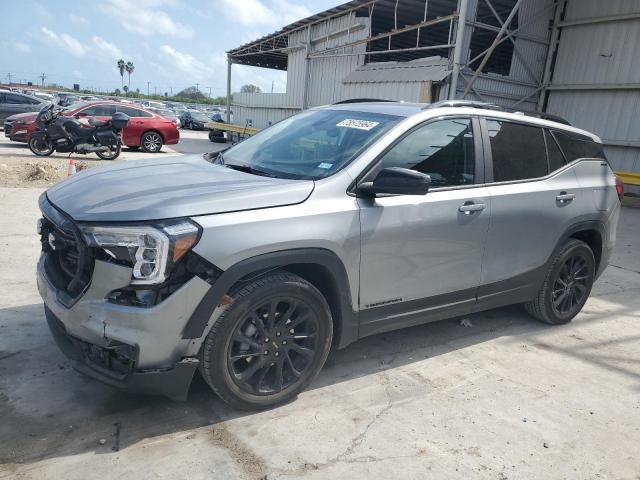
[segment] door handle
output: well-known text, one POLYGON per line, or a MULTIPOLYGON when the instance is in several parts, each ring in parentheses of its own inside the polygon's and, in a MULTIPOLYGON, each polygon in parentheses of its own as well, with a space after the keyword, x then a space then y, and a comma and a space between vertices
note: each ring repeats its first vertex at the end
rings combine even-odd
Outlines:
POLYGON ((562 192, 560 194, 556 196, 556 200, 560 203, 568 203, 572 201, 575 197, 575 194, 572 193, 562 192))
POLYGON ((467 201, 461 206, 460 206, 458 210, 466 215, 470 215, 474 213, 475 212, 484 210, 487 206, 483 203, 477 203, 477 204, 471 201, 467 201))

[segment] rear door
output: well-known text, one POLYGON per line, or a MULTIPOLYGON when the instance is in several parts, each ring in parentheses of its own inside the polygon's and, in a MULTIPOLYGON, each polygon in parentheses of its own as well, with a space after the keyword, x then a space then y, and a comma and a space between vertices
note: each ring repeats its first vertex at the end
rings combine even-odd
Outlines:
POLYGON ((561 236, 579 215, 584 198, 580 191, 574 169, 565 165, 565 160, 554 139, 541 127, 523 123, 488 118, 482 121, 485 150, 487 160, 487 179, 492 208, 490 225, 483 264, 481 285, 478 294, 479 308, 487 308, 530 300, 539 287, 545 272, 545 266, 561 236))
POLYGON ((408 168, 431 175, 432 187, 425 196, 397 195, 358 199, 361 222, 360 317, 361 336, 400 327, 467 313, 472 309, 480 280, 483 251, 488 228, 491 208, 487 189, 483 186, 484 178, 479 123, 477 119, 461 117, 435 120, 414 128, 383 154, 364 181, 369 181, 381 168, 390 167, 408 168))
POLYGON ((123 140, 126 145, 133 146, 139 146, 142 134, 150 128, 149 121, 154 118, 152 114, 137 108, 123 105, 116 105, 116 111, 128 115, 130 119, 127 125, 123 130, 123 140))

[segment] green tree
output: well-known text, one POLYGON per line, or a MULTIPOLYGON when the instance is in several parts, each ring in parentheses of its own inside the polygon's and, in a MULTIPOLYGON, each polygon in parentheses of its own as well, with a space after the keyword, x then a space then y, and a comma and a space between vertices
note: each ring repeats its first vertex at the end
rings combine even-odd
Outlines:
POLYGON ((128 75, 128 84, 130 90, 130 78, 135 69, 133 62, 129 61, 127 63, 126 61, 125 69, 128 75))
POLYGON ((257 86, 252 84, 246 84, 241 87, 240 92, 243 93, 261 93, 261 89, 257 86))
POLYGON ((124 86, 123 81, 124 74, 126 66, 126 65, 123 59, 119 59, 117 62, 117 67, 119 71, 121 78, 121 86, 124 86))

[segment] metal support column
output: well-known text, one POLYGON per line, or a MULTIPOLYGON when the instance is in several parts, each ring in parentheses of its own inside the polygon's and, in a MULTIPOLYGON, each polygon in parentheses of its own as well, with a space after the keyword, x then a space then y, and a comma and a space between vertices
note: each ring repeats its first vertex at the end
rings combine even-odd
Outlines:
POLYGON ((226 121, 228 124, 231 123, 231 72, 232 62, 231 58, 227 55, 227 87, 226 110, 226 121))
POLYGON ((305 57, 304 80, 303 99, 302 106, 303 111, 308 108, 308 93, 310 73, 310 65, 311 59, 310 55, 311 51, 311 30, 310 25, 307 28, 307 38, 305 46, 305 57))
POLYGON ((486 53, 479 66, 474 73, 463 93, 462 98, 465 98, 477 78, 490 58, 494 50, 500 42, 501 39, 511 23, 514 17, 517 13, 522 0, 518 0, 511 11, 491 45, 486 53))
POLYGON ((538 99, 537 111, 543 111, 545 100, 547 94, 546 87, 550 81, 551 75, 551 70, 553 63, 554 55, 558 45, 559 31, 559 24, 561 20, 562 13, 566 4, 566 0, 559 0, 556 6, 550 40, 547 52, 547 56, 545 64, 542 82, 542 90, 538 99))
POLYGON ((459 0, 458 17, 457 21, 456 36, 454 51, 453 67, 452 72, 449 89, 448 96, 449 99, 455 99, 462 58, 462 55, 464 47, 464 37, 467 18, 468 0, 459 0))

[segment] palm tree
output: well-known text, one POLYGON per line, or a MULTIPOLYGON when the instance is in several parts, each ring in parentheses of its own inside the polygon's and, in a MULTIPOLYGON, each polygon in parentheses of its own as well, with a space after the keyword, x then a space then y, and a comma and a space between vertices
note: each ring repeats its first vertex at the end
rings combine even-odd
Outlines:
POLYGON ((125 66, 125 68, 128 74, 128 84, 130 90, 130 77, 133 72, 134 72, 135 68, 135 67, 133 63, 134 62, 128 61, 125 66))
POLYGON ((121 76, 121 83, 123 87, 123 78, 126 66, 126 65, 123 59, 119 59, 117 63, 117 66, 119 70, 119 72, 121 76))

